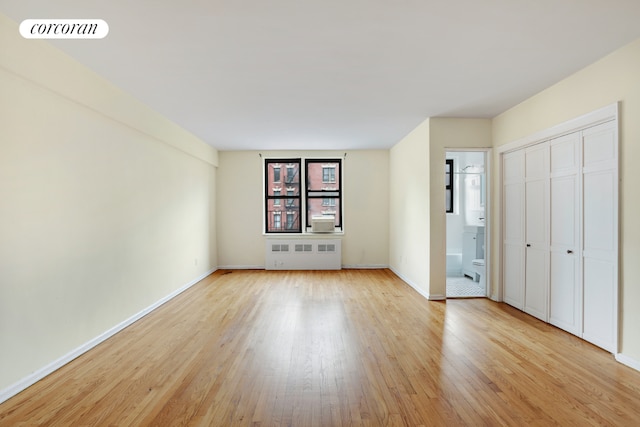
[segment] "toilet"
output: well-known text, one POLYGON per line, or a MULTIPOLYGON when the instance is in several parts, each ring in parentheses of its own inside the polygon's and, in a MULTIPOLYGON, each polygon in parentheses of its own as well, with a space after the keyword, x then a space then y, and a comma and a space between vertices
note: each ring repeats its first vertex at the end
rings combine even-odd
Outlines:
POLYGON ((485 289, 486 288, 485 281, 485 260, 483 259, 475 259, 473 260, 472 261, 472 268, 475 274, 477 274, 478 278, 478 282, 481 288, 485 289))

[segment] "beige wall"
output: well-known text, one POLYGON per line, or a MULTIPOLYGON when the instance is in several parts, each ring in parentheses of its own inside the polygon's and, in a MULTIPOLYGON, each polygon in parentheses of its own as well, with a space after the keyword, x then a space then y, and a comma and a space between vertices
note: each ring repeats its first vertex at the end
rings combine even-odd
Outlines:
MULTIPOLYGON (((224 151, 219 153, 219 160, 217 196, 218 207, 217 211, 218 223, 217 237, 220 250, 218 259, 220 267, 243 268, 263 268, 265 264, 265 237, 263 233, 263 159, 269 157, 290 158, 307 157, 342 157, 346 152, 318 151, 224 151)), ((384 150, 348 151, 343 163, 344 207, 344 234, 342 238, 342 262, 345 267, 379 267, 388 265, 389 240, 388 235, 389 213, 389 154, 384 150)))
MULTIPOLYGON (((493 120, 494 146, 501 146, 616 102, 620 101, 620 221, 621 231, 620 236, 621 332, 621 352, 627 357, 640 362, 640 311, 638 307, 640 303, 640 223, 637 219, 640 208, 640 192, 636 189, 640 179, 640 110, 640 40, 637 40, 502 114, 493 120)), ((498 230, 494 227, 494 254, 497 249, 498 230)), ((494 194, 498 189, 498 182, 494 181, 494 194)))
POLYGON ((490 148, 492 144, 491 137, 491 120, 487 119, 432 118, 430 125, 430 193, 431 197, 430 212, 430 288, 430 295, 444 297, 446 293, 446 225, 445 198, 444 194, 445 182, 444 167, 447 149, 473 149, 490 148))
MULTIPOLYGON (((430 234, 429 225, 430 211, 429 134, 430 122, 428 118, 390 150, 390 210, 389 235, 390 239, 389 266, 399 276, 424 296, 429 298, 430 246, 430 234)), ((444 198, 444 189, 441 196, 444 198)))
POLYGON ((390 268, 425 296, 431 299, 443 299, 446 295, 446 222, 444 184, 444 167, 447 148, 468 148, 472 149, 487 148, 491 147, 491 120, 485 119, 430 118, 426 120, 391 149, 390 188, 391 198, 390 213, 390 268))
POLYGON ((209 146, 152 111, 46 43, 21 39, 16 25, 0 15, 0 201, 0 393, 128 319, 216 267, 215 192, 217 153, 209 146))

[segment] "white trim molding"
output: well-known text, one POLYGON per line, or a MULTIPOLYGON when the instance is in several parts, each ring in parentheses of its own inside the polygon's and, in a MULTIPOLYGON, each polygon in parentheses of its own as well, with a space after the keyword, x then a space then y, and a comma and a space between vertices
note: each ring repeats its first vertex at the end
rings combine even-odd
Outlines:
POLYGON ((65 355, 41 368, 10 386, 0 391, 0 404, 11 398, 65 365, 85 353, 129 326, 188 289, 217 270, 217 268, 213 268, 165 297, 94 338, 78 347, 65 355))
POLYGON ((532 134, 525 137, 495 148, 499 154, 511 151, 561 136, 603 123, 614 120, 618 118, 619 103, 614 103, 557 125, 532 134))
POLYGON ((446 296, 442 295, 431 295, 418 287, 415 283, 401 274, 396 271, 392 266, 388 268, 398 277, 417 292, 426 299, 431 301, 435 301, 446 300, 446 296))
POLYGON ((636 360, 621 353, 617 353, 615 356, 616 361, 638 371, 640 371, 640 361, 636 360))
POLYGON ((341 268, 346 269, 389 269, 389 266, 385 264, 343 264, 341 268))
POLYGON ((265 270, 265 265, 222 265, 218 266, 219 271, 220 270, 265 270))

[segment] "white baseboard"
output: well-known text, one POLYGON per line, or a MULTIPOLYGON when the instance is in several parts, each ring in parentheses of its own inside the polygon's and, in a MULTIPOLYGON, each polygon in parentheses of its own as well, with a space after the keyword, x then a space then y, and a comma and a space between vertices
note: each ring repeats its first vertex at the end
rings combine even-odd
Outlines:
POLYGON ((640 371, 640 361, 638 361, 622 354, 621 353, 617 353, 614 358, 619 362, 638 371, 640 371))
POLYGON ((224 265, 222 266, 218 266, 219 271, 220 270, 227 270, 225 269, 234 270, 265 270, 265 266, 263 265, 224 265))
POLYGON ((0 391, 0 404, 14 396, 73 360, 124 329, 175 297, 217 270, 217 267, 202 275, 146 308, 108 330, 65 355, 43 367, 12 385, 0 391))
MULTIPOLYGON (((221 270, 227 269, 232 270, 249 270, 253 269, 258 270, 264 270, 266 269, 264 265, 226 265, 220 266, 217 268, 221 270)), ((368 264, 364 265, 358 264, 353 265, 349 264, 350 265, 342 265, 342 269, 386 269, 390 267, 385 264, 368 264)))
POLYGON ((421 289, 414 283, 410 280, 398 272, 392 267, 388 267, 393 273, 410 286, 423 297, 429 300, 437 300, 446 299, 446 297, 435 295, 431 296, 428 292, 426 292, 421 289))
POLYGON ((385 269, 389 268, 389 266, 385 264, 368 264, 364 265, 358 264, 345 264, 341 266, 344 269, 385 269))

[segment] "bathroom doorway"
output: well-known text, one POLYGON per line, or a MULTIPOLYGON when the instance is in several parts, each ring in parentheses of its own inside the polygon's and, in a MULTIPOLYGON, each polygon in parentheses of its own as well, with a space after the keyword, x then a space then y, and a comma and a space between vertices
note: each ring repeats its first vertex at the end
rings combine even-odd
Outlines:
POLYGON ((487 190, 487 151, 446 151, 445 176, 446 186, 445 191, 447 209, 446 218, 446 298, 460 298, 487 297, 489 293, 487 283, 487 255, 489 246, 487 240, 488 213, 487 190))

